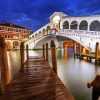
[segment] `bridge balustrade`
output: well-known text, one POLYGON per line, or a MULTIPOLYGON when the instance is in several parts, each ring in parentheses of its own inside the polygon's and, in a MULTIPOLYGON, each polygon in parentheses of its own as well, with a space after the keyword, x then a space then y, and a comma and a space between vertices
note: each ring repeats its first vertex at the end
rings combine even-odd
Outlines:
MULTIPOLYGON (((70 29, 72 30, 68 29, 60 29, 56 32, 57 33, 53 35, 56 35, 65 36, 74 40, 77 42, 78 42, 86 48, 87 48, 88 51, 90 48, 90 47, 94 49, 92 50, 95 50, 95 44, 96 42, 100 42, 100 32, 96 31, 88 31, 78 30, 74 30, 70 29)), ((45 36, 42 32, 41 34, 39 34, 35 36, 26 43, 27 44, 29 44, 33 46, 34 47, 33 45, 37 45, 35 44, 37 43, 42 39, 50 35, 45 36)))
POLYGON ((57 33, 59 34, 63 34, 77 36, 83 36, 84 34, 84 37, 91 37, 89 36, 100 38, 97 36, 100 36, 100 32, 91 31, 87 31, 75 30, 70 30, 64 29, 60 29, 60 31, 59 29, 57 33))

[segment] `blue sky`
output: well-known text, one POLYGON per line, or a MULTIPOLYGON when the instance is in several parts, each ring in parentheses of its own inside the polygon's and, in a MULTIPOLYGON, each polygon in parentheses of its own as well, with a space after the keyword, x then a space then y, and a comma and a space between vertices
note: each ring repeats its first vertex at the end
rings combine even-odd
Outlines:
POLYGON ((63 12, 71 16, 87 15, 92 14, 90 15, 96 14, 100 14, 100 0, 0 0, 0 21, 6 21, 15 23, 19 25, 25 26, 33 30, 34 31, 41 27, 47 23, 49 22, 49 17, 52 13, 57 11, 59 12, 63 12))

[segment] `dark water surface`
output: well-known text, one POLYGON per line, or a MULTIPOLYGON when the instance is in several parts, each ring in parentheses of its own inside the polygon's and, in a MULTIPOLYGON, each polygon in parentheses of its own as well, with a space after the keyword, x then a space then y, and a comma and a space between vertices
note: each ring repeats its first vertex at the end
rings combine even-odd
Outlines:
MULTIPOLYGON (((69 49, 65 48, 66 49, 57 49, 57 59, 58 75, 59 77, 65 85, 71 92, 75 98, 75 100, 91 100, 92 88, 87 89, 87 81, 91 79, 92 77, 98 73, 100 73, 100 65, 95 65, 93 60, 92 63, 86 61, 86 59, 82 60, 80 60, 76 58, 74 60, 73 53, 73 49, 69 49)), ((20 68, 20 52, 18 51, 9 51, 8 54, 9 65, 10 67, 11 76, 15 76, 14 75, 20 68)), ((34 51, 30 51, 29 54, 31 56, 42 56, 42 51, 40 50, 36 50, 34 51)), ((51 66, 51 53, 49 50, 49 62, 51 66)))

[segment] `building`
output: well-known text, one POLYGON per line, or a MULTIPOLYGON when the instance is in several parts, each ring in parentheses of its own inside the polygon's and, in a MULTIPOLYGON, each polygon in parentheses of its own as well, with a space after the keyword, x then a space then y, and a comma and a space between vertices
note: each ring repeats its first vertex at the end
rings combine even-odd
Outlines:
POLYGON ((26 46, 28 44, 30 49, 33 49, 39 41, 40 41, 46 37, 50 35, 52 35, 64 37, 68 38, 78 43, 85 48, 90 52, 94 52, 95 50, 95 48, 96 42, 100 42, 100 15, 96 15, 82 16, 70 16, 62 12, 55 12, 48 18, 50 19, 49 23, 48 23, 39 29, 29 36, 30 38, 30 40, 26 42, 25 43, 26 46))
POLYGON ((3 36, 5 39, 7 44, 7 48, 10 49, 19 49, 21 41, 22 42, 23 41, 24 42, 28 40, 29 38, 29 36, 32 32, 33 31, 29 29, 15 24, 3 21, 3 22, 0 23, 0 36, 3 36))

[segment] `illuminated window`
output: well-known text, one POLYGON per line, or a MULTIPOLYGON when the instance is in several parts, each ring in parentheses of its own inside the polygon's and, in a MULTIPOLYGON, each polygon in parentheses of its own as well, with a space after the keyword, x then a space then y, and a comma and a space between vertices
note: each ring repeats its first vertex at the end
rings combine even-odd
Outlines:
POLYGON ((53 21, 54 23, 59 24, 60 18, 59 14, 58 16, 57 14, 55 17, 54 15, 53 21))
POLYGON ((10 38, 10 35, 8 35, 8 38, 10 38))
POLYGON ((5 35, 5 38, 7 38, 7 35, 5 35))

